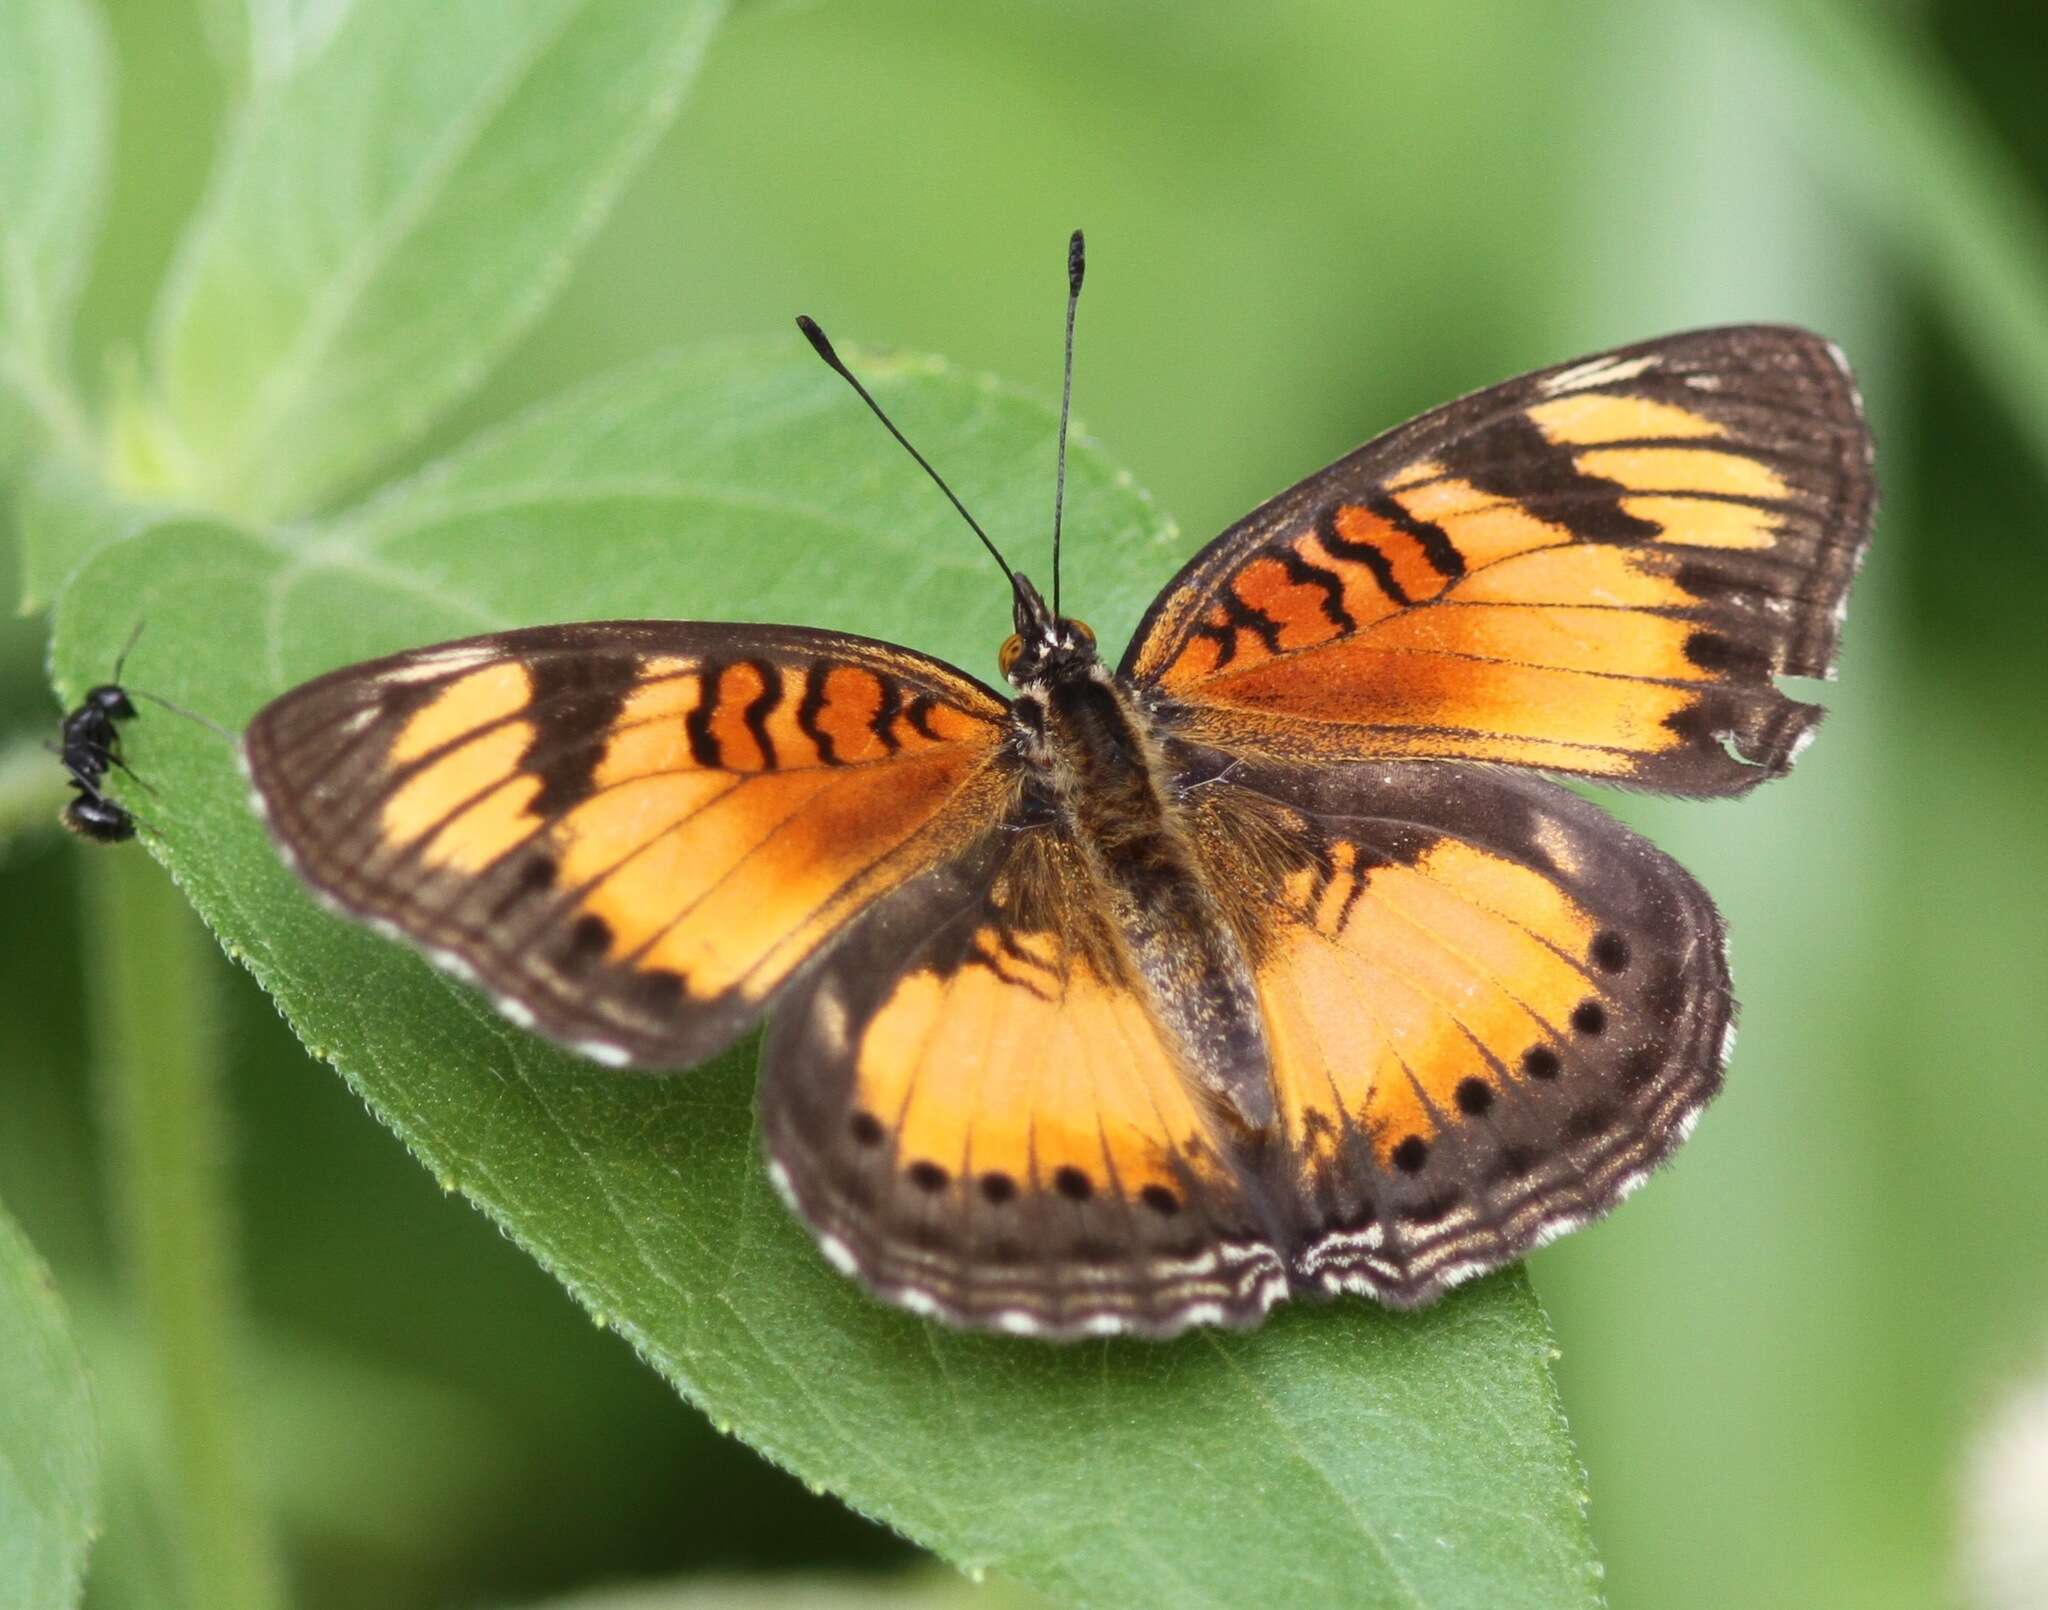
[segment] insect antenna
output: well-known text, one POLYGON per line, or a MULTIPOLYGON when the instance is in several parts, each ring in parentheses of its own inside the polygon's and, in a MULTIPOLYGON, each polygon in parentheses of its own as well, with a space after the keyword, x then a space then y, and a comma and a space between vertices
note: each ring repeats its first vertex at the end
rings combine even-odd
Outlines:
POLYGON ((1055 618, 1060 614, 1060 560, 1068 429, 1072 388, 1075 326, 1077 306, 1085 269, 1084 233, 1077 229, 1071 234, 1068 251, 1069 294, 1066 313, 1062 395, 1058 438, 1054 522, 1053 527, 1052 608, 1055 618))
MULTIPOLYGON (((236 735, 220 724, 203 715, 185 708, 162 696, 144 689, 131 689, 123 687, 122 691, 133 697, 145 699, 176 715, 200 725, 230 744, 237 742, 236 735)), ((146 620, 138 620, 117 657, 110 680, 111 685, 120 687, 124 667, 146 624, 146 620)), ((116 757, 115 764, 122 764, 116 757)))
POLYGON ((179 705, 164 697, 144 689, 127 689, 132 696, 147 700, 175 715, 196 723, 231 745, 237 742, 237 736, 222 725, 203 715, 179 705))
POLYGON ((886 428, 941 490, 988 550, 1014 587, 1014 573, 985 531, 946 482, 925 458, 905 437, 860 381, 838 356, 829 339, 815 321, 805 315, 799 315, 795 321, 820 358, 849 384, 886 428))
POLYGON ((112 685, 119 686, 123 669, 146 624, 146 618, 136 622, 116 659, 110 681, 112 685))

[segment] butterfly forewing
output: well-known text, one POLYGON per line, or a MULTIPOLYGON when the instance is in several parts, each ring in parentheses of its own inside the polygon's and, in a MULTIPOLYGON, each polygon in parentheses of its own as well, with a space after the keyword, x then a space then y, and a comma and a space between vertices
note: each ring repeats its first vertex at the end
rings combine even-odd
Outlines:
POLYGON ((289 692, 257 714, 244 742, 255 793, 281 846, 314 888, 346 910, 417 943, 450 969, 479 981, 514 1018, 612 1063, 675 1068, 704 1059, 749 1024, 799 965, 875 896, 962 847, 1002 813, 1013 785, 1000 750, 1002 705, 985 687, 937 662, 882 643, 795 628, 613 621, 510 632, 432 647, 339 671, 289 692))
POLYGON ((1735 794, 1787 769, 1820 712, 1777 691, 1773 676, 1831 673, 1843 597, 1867 539, 1874 498, 1868 435, 1848 372, 1832 346, 1798 329, 1739 327, 1670 337, 1532 374, 1447 405, 1387 434, 1265 505, 1202 551, 1155 603, 1126 657, 1124 672, 1167 697, 1165 716, 1192 737, 1227 747, 1317 757, 1421 757, 1482 760, 1604 778, 1682 794, 1735 794))

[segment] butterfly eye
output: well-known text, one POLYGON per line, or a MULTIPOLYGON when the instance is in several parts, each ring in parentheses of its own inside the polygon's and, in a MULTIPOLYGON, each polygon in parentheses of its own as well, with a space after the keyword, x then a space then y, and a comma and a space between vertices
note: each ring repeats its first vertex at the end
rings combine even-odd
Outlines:
POLYGON ((1016 633, 1008 637, 999 650, 998 661, 1001 674, 1007 678, 1010 674, 1022 652, 1023 644, 1021 636, 1016 633))
POLYGON ((1083 643, 1092 648, 1096 641, 1095 633, 1087 623, 1077 619, 1069 618, 1066 623, 1083 643))

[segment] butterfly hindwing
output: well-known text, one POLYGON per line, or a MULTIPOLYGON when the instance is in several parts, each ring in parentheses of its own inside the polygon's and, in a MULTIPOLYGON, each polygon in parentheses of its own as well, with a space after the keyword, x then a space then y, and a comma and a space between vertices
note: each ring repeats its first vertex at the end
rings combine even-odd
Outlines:
POLYGON ((334 672, 276 699, 251 722, 243 747, 259 806, 298 872, 332 903, 411 942, 490 992, 509 1015, 614 1064, 677 1068, 708 1057, 753 1020, 797 966, 874 897, 966 844, 1005 808, 1012 784, 1001 750, 1003 705, 981 684, 933 660, 882 643, 799 628, 612 621, 515 631, 432 647, 334 672))
POLYGON ((1204 868, 1255 960, 1279 1117, 1272 1134, 1249 1134, 1197 1098, 1118 963, 1105 909, 1052 835, 1011 825, 879 902, 781 1001, 762 1056, 761 1122, 775 1177, 835 1261, 896 1302, 967 1325, 1065 1336, 1118 1330, 1167 1335, 1195 1322, 1251 1324, 1282 1296, 1355 1290, 1411 1306, 1606 1211, 1671 1151, 1719 1084, 1731 1012, 1719 921, 1705 895, 1676 863, 1561 787, 1504 772, 1427 762, 1315 767, 1176 750, 1204 868))
POLYGON ((1487 760, 1690 794, 1734 794, 1786 769, 1821 712, 1776 690, 1773 676, 1831 674, 1845 592, 1867 539, 1874 500, 1869 438, 1848 371, 1832 346, 1800 330, 1755 325, 1677 335, 1525 376, 1442 407, 1376 440, 1265 505, 1201 551, 1156 601, 1124 659, 1124 672, 1162 695, 1162 716, 1192 738, 1229 748, 1324 758, 1391 756, 1487 760))
POLYGON ((1109 915, 1065 844, 1043 827, 1007 827, 878 903, 780 1004, 763 1050, 760 1101, 763 1136, 777 1181, 834 1261, 893 1301, 966 1325, 1061 1337, 1122 1331, 1165 1336, 1194 1323, 1254 1323, 1288 1288, 1272 1222, 1240 1174, 1223 1121, 1199 1100, 1137 996, 1108 932, 1109 915))
POLYGON ((1674 861, 1585 801, 1545 780, 1488 768, 1410 761, 1345 766, 1255 763, 1196 753, 1182 759, 1208 875, 1230 892, 1258 974, 1282 1126, 1264 1177, 1289 1225, 1290 1272, 1300 1289, 1358 1289, 1399 1305, 1418 1303, 1607 1210, 1677 1145, 1719 1085, 1732 1013, 1719 919, 1704 892, 1674 861))

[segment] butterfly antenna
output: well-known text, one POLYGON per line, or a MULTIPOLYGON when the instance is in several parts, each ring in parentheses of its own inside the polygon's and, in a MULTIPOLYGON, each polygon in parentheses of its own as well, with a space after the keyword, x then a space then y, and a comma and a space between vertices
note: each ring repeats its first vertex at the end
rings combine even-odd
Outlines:
POLYGON ((805 315, 799 315, 795 321, 820 358, 849 384, 890 433, 941 490, 988 550, 1007 578, 1014 584, 1014 573, 985 531, 930 463, 905 437, 860 381, 838 356, 827 336, 815 321, 805 315))
POLYGON ((1068 251, 1069 295, 1066 312, 1062 396, 1057 451, 1057 464, 1053 540, 1053 615, 1058 618, 1060 608, 1060 556, 1068 432, 1073 376, 1074 339, 1077 306, 1085 269, 1084 233, 1077 229, 1071 234, 1068 251))

